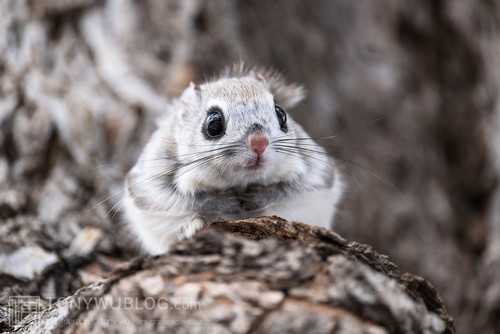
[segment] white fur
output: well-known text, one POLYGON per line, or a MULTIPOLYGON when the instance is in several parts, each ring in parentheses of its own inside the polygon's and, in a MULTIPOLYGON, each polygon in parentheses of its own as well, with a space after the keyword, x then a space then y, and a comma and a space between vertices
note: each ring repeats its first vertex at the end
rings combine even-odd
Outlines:
POLYGON ((297 197, 271 206, 262 211, 261 215, 264 216, 276 215, 290 221, 304 222, 329 229, 333 221, 337 206, 341 197, 343 189, 343 184, 337 171, 336 170, 335 177, 334 186, 328 189, 306 192, 297 197))
POLYGON ((186 237, 192 235, 203 226, 203 221, 196 217, 196 212, 181 211, 173 209, 167 210, 163 212, 150 212, 138 209, 134 202, 127 190, 124 202, 126 220, 132 231, 139 239, 144 250, 150 254, 156 255, 161 254, 167 251, 169 246, 182 238, 181 230, 184 226, 186 237))

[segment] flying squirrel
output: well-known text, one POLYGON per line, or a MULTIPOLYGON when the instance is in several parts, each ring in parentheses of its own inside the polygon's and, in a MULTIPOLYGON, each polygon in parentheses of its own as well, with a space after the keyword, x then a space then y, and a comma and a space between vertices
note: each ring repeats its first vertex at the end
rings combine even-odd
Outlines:
POLYGON ((342 180, 334 160, 284 111, 297 105, 304 98, 303 87, 286 83, 281 76, 271 71, 250 70, 241 65, 235 65, 216 78, 200 84, 191 83, 178 99, 174 99, 158 121, 158 127, 146 145, 136 164, 128 173, 125 180, 124 215, 126 223, 147 253, 158 254, 165 253, 174 242, 191 236, 202 227, 219 218, 234 220, 260 216, 276 215, 289 220, 298 221, 328 228, 331 224, 344 188, 342 180))

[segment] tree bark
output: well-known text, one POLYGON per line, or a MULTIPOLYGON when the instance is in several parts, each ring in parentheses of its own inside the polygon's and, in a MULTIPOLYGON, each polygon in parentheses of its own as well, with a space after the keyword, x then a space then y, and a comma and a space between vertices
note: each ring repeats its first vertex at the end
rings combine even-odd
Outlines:
POLYGON ((47 330, 58 332, 106 332, 111 331, 156 333, 161 332, 184 333, 216 332, 221 333, 417 333, 454 333, 454 325, 435 289, 423 278, 409 274, 400 274, 397 266, 386 257, 377 253, 369 246, 347 241, 331 231, 274 217, 264 217, 242 221, 218 221, 188 240, 178 243, 167 254, 156 257, 138 257, 103 281, 83 287, 73 295, 51 305, 41 312, 31 314, 13 328, 13 332, 40 332, 47 330))

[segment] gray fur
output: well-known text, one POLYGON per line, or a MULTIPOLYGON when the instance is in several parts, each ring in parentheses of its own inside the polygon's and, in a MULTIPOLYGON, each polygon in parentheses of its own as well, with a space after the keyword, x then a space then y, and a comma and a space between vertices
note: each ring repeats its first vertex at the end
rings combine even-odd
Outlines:
POLYGON ((227 189, 229 190, 206 192, 197 192, 194 197, 192 202, 194 210, 198 211, 203 216, 211 213, 220 214, 218 213, 227 214, 238 214, 242 211, 241 208, 241 204, 237 194, 233 189, 227 189))
POLYGON ((247 188, 243 193, 239 194, 239 198, 242 208, 248 211, 253 211, 263 209, 271 204, 285 199, 290 196, 295 192, 299 191, 299 188, 294 184, 287 182, 280 182, 276 184, 266 185, 254 185, 247 188))

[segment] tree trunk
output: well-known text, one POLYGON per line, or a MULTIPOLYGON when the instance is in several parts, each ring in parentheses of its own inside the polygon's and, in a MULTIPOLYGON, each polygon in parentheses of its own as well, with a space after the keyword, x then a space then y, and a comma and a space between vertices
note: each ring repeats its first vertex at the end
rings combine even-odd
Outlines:
MULTIPOLYGON (((402 270, 420 274, 436 286, 457 323, 458 333, 495 333, 500 325, 500 192, 497 181, 500 170, 500 110, 497 98, 500 79, 498 59, 499 2, 470 0, 377 1, 305 0, 250 1, 202 0, 105 0, 0 0, 0 324, 7 329, 8 299, 13 296, 39 296, 45 308, 51 298, 69 296, 130 260, 138 251, 122 226, 119 210, 123 179, 153 130, 155 117, 162 112, 170 97, 178 94, 192 81, 199 81, 241 58, 251 65, 274 67, 290 79, 306 86, 308 99, 291 114, 313 136, 338 135, 333 139, 321 142, 338 161, 349 187, 333 229, 350 239, 362 241, 391 256, 402 270)), ((366 274, 374 269, 348 258, 323 254, 319 249, 269 240, 257 245, 224 234, 219 240, 209 232, 193 240, 214 240, 266 250, 295 248, 298 255, 312 254, 309 274, 301 284, 311 283, 316 269, 327 273, 318 288, 332 279, 328 267, 366 274)), ((305 303, 316 311, 314 318, 329 329, 337 318, 336 297, 325 293, 326 302, 286 294, 268 310, 259 304, 254 316, 241 321, 261 329, 275 321, 293 325, 288 317, 305 303)), ((342 306, 353 321, 364 318, 371 327, 406 330, 390 306, 383 315, 371 309, 360 315, 353 300, 351 306, 342 306), (387 317, 393 317, 395 327, 389 327, 387 317)), ((181 254, 140 262, 122 279, 137 283, 141 274, 155 279, 155 271, 169 273, 164 281, 182 284, 174 279, 169 262, 181 254)), ((109 280, 79 292, 111 297, 115 285, 109 280)), ((275 286, 256 275, 251 286, 270 292, 271 300, 280 299, 275 286)), ((438 311, 412 295, 412 304, 420 309, 411 320, 438 311)), ((408 286, 397 277, 376 276, 398 291, 408 286)), ((91 309, 65 318, 92 317, 91 309)), ((182 253, 196 263, 204 257, 200 254, 182 253)), ((245 280, 254 272, 247 267, 240 278, 245 280)), ((234 301, 209 297, 221 302, 222 309, 234 301)), ((186 269, 178 280, 195 274, 186 269)), ((346 276, 344 281, 369 287, 346 276)), ((221 319, 238 317, 221 311, 221 319)), ((58 313, 60 303, 47 309, 58 313)), ((203 278, 192 279, 199 288, 203 278)), ((219 283, 225 288, 229 274, 219 283)))

